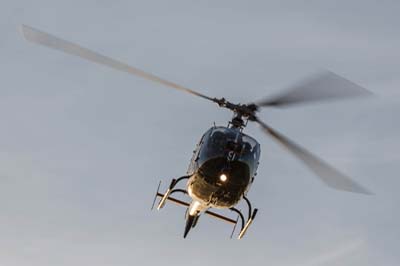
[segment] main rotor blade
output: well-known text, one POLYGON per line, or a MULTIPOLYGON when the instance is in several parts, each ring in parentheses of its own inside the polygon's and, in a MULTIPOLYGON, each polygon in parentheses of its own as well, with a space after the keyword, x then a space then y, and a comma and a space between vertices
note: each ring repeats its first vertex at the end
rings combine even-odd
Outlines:
POLYGON ((90 50, 68 41, 59 38, 49 34, 25 25, 21 25, 21 31, 26 40, 57 50, 86 59, 87 60, 113 68, 120 71, 126 72, 133 75, 139 76, 145 79, 150 80, 165 85, 169 87, 195 95, 214 102, 214 99, 190 89, 170 81, 166 80, 137 68, 128 65, 119 61, 90 50))
POLYGON ((341 173, 337 170, 305 149, 288 138, 275 130, 257 118, 256 120, 262 127, 266 134, 270 135, 272 138, 283 146, 306 165, 309 169, 313 172, 328 186, 335 189, 358 193, 371 195, 372 193, 360 185, 353 181, 347 176, 341 173))
POLYGON ((285 91, 255 103, 257 106, 264 107, 277 107, 281 108, 321 101, 335 100, 369 95, 372 93, 360 86, 330 71, 323 71, 289 88, 285 91))

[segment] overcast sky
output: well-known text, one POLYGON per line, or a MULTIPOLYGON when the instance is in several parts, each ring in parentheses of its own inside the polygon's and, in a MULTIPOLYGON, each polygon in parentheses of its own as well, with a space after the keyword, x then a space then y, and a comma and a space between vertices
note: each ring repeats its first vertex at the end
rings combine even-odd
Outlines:
POLYGON ((0 68, 1 72, 0 105, 0 265, 12 266, 161 265, 198 265, 351 266, 396 266, 400 264, 399 172, 400 168, 400 91, 400 3, 396 1, 130 1, 49 1, 0 0, 0 68), (260 212, 243 241, 229 240, 232 226, 203 216, 187 240, 182 239, 185 209, 169 204, 161 212, 149 211, 158 182, 162 178, 165 187, 169 180, 185 173, 195 143, 214 122, 224 126, 230 117, 230 113, 198 98, 70 56, 25 42, 17 28, 22 22, 116 58, 214 97, 224 97, 237 102, 252 101, 278 91, 319 69, 329 69, 375 92, 374 98, 278 110, 265 110, 259 115, 276 128, 334 165, 374 192, 374 197, 335 191, 326 187, 302 165, 268 138, 253 124, 245 131, 261 141, 262 153, 258 176, 248 196, 260 212))

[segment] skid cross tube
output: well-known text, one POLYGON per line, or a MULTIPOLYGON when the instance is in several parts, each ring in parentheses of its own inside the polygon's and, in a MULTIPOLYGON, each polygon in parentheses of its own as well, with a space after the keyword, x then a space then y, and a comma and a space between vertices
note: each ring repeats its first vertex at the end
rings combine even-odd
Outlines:
POLYGON ((173 187, 182 180, 187 179, 189 179, 191 177, 187 175, 185 176, 183 176, 177 179, 176 180, 173 187))
POLYGON ((180 192, 184 194, 188 194, 188 192, 186 190, 182 189, 175 189, 171 191, 170 194, 171 195, 177 192, 180 192))
POLYGON ((237 209, 233 207, 232 207, 228 209, 235 212, 239 215, 241 222, 241 230, 243 230, 245 224, 244 217, 240 210, 237 209))
POLYGON ((250 202, 246 196, 243 196, 243 198, 246 202, 248 206, 248 219, 250 219, 252 214, 252 207, 250 202))

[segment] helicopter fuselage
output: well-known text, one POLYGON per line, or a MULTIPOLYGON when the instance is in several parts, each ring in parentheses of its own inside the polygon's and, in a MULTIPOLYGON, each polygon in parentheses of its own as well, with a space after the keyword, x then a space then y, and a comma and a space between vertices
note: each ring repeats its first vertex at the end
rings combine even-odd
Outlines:
POLYGON ((189 210, 191 215, 209 208, 230 208, 237 204, 248 191, 253 180, 259 163, 260 149, 259 143, 253 138, 245 134, 239 128, 217 127, 216 126, 209 129, 202 137, 196 147, 187 173, 190 177, 187 183, 187 191, 189 195, 193 200, 189 210))

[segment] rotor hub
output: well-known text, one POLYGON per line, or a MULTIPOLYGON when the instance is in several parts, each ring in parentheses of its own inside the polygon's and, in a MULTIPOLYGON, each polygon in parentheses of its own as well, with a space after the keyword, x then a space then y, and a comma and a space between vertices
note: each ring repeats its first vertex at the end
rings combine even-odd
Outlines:
POLYGON ((235 104, 228 101, 224 98, 219 98, 221 99, 214 98, 213 101, 217 103, 220 107, 223 107, 231 110, 237 114, 246 117, 250 119, 255 117, 255 113, 259 110, 257 105, 253 103, 247 104, 235 104))
POLYGON ((253 103, 249 104, 235 104, 228 101, 224 98, 219 98, 221 99, 214 98, 213 101, 217 103, 220 107, 223 107, 228 109, 234 112, 234 116, 230 122, 232 126, 238 128, 242 128, 246 125, 243 119, 243 118, 247 120, 254 121, 256 121, 256 112, 258 111, 258 107, 257 105, 253 103))

